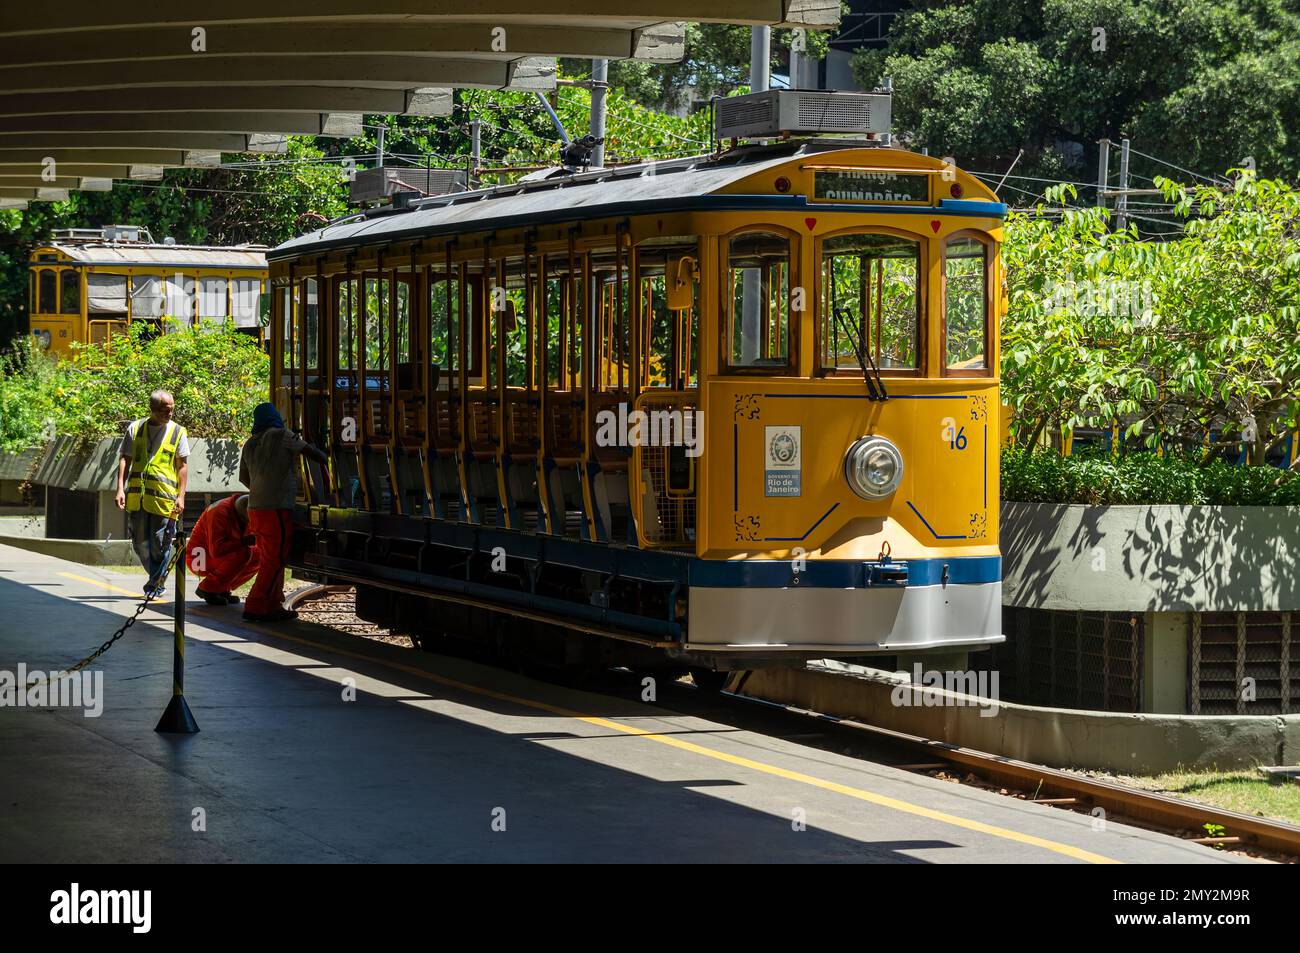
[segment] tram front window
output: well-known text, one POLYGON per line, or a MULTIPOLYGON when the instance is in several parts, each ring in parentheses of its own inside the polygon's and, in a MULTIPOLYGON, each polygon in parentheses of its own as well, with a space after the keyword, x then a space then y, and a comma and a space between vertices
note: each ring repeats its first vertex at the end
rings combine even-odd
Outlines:
POLYGON ((858 347, 863 346, 880 371, 917 371, 920 366, 919 276, 922 272, 920 242, 890 233, 858 233, 828 237, 822 242, 820 329, 821 366, 825 370, 859 370, 858 347))
POLYGON ((734 368, 786 369, 789 363, 792 240, 787 236, 776 232, 757 231, 733 235, 728 241, 727 278, 724 288, 728 325, 728 364, 734 368))

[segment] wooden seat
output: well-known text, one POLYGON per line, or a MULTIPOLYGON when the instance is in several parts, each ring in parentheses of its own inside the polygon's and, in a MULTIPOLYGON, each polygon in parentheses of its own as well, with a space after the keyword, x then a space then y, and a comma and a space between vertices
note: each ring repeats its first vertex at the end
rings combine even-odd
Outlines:
POLYGON ((497 395, 489 391, 471 391, 469 395, 469 426, 468 445, 477 454, 496 454, 499 443, 498 433, 499 401, 497 395))
POLYGON ((547 418, 544 422, 547 439, 547 456, 559 465, 573 465, 580 459, 584 447, 583 432, 585 421, 583 396, 581 392, 551 392, 547 397, 547 418))
POLYGON ((525 456, 536 454, 540 447, 540 399, 535 395, 521 389, 512 389, 507 391, 507 452, 514 456, 525 456))

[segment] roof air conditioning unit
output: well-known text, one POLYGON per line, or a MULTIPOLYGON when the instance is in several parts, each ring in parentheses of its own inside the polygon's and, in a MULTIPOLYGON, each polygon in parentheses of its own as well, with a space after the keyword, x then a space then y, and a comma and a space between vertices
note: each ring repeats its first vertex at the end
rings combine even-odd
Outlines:
POLYGON ((419 193, 426 196, 466 191, 466 169, 399 167, 384 167, 357 171, 350 187, 349 199, 352 204, 361 204, 385 200, 397 193, 419 193))
POLYGON ((855 136, 890 133, 891 123, 891 96, 886 92, 862 93, 776 89, 717 100, 715 104, 715 132, 718 139, 780 138, 789 135, 845 134, 855 136))

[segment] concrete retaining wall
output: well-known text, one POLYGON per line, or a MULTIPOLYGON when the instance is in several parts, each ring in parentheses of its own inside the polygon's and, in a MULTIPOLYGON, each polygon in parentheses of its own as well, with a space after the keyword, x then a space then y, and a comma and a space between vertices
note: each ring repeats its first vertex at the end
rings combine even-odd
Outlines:
POLYGON ((863 674, 813 666, 806 669, 760 669, 749 673, 742 685, 741 694, 845 718, 1003 756, 1051 766, 1096 769, 1128 774, 1151 774, 1180 768, 1245 768, 1300 762, 1300 716, 1201 716, 1110 713, 1034 707, 979 699, 935 689, 932 697, 948 703, 927 706, 908 691, 902 705, 895 703, 895 690, 910 683, 890 673, 863 674))
MULTIPOLYGON (((115 490, 120 437, 106 438, 87 446, 70 437, 59 436, 49 445, 33 479, 34 483, 77 491, 111 492, 115 490)), ((191 453, 188 462, 189 467, 187 492, 224 494, 242 492, 246 489, 238 482, 238 467, 242 442, 230 439, 212 440, 195 438, 190 440, 191 453)))
POLYGON ((138 563, 131 542, 124 540, 97 540, 55 539, 4 534, 0 534, 0 545, 7 545, 87 565, 130 565, 138 563))
POLYGON ((1112 611, 1279 611, 1300 609, 1300 507, 1156 506, 1108 506, 1002 503, 1000 541, 1004 556, 1003 603, 1011 606, 1046 609, 1112 611))

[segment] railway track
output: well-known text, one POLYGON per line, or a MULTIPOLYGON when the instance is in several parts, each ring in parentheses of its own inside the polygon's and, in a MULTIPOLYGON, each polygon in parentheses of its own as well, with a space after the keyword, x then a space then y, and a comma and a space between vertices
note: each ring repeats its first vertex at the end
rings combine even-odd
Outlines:
MULTIPOLYGON (((1300 827, 1130 787, 1070 772, 1007 758, 862 723, 727 692, 706 693, 681 680, 661 687, 659 702, 685 714, 724 722, 746 729, 958 783, 969 784, 1052 808, 1070 810, 1191 840, 1218 849, 1245 852, 1260 859, 1300 864, 1300 827)), ((312 585, 291 594, 290 605, 298 610, 301 619, 367 638, 410 647, 411 640, 357 619, 351 587, 312 585)), ((612 671, 600 682, 582 688, 637 700, 642 685, 633 673, 612 671)))

